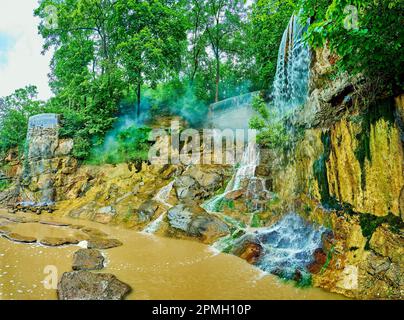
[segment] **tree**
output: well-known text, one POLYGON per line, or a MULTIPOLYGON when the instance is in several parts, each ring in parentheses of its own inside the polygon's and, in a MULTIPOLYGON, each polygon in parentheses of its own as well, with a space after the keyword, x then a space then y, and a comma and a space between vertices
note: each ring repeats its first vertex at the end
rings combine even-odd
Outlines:
POLYGON ((311 18, 312 22, 308 32, 308 41, 314 47, 320 47, 327 44, 339 57, 338 67, 352 74, 363 73, 371 78, 382 78, 387 83, 393 83, 400 92, 403 82, 404 58, 402 54, 402 45, 404 41, 403 16, 404 3, 399 0, 381 1, 377 0, 357 0, 353 1, 343 0, 301 0, 302 12, 302 19, 311 18))
POLYGON ((30 116, 40 113, 44 110, 44 103, 37 99, 37 88, 34 86, 27 86, 24 88, 18 89, 12 94, 6 97, 0 98, 0 154, 4 155, 9 149, 19 147, 20 151, 22 151, 26 137, 28 120, 30 116))
POLYGON ((186 21, 182 3, 177 1, 159 0, 148 1, 122 0, 117 3, 114 14, 114 23, 115 27, 114 38, 119 55, 119 62, 124 66, 125 70, 126 79, 129 84, 133 83, 136 87, 137 105, 137 113, 140 114, 141 98, 141 89, 143 84, 146 83, 154 88, 158 82, 169 78, 173 72, 179 72, 181 68, 181 54, 185 45, 186 35, 186 21))
POLYGON ((215 81, 216 85, 215 94, 215 102, 219 101, 220 68, 222 56, 229 47, 232 37, 239 29, 241 25, 241 13, 244 8, 245 1, 241 0, 206 0, 205 4, 205 8, 207 16, 207 22, 206 31, 215 62, 215 81))
POLYGON ((286 28, 291 17, 295 10, 295 1, 291 0, 257 0, 253 5, 250 17, 250 23, 247 30, 249 39, 247 48, 245 52, 249 57, 254 57, 255 61, 251 67, 252 73, 251 77, 257 89, 268 89, 272 84, 276 71, 279 48, 283 33, 286 28))

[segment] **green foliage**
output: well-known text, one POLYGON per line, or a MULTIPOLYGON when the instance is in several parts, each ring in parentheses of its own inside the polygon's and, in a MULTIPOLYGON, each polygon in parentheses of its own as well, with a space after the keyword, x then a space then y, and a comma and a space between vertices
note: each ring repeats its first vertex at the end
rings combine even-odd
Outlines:
POLYGON ((259 215, 257 214, 253 214, 253 215, 251 223, 251 227, 253 228, 257 228, 261 227, 261 220, 259 215))
POLYGON ((333 245, 327 254, 327 258, 325 263, 321 269, 320 272, 320 274, 323 274, 326 270, 331 262, 332 259, 335 251, 335 246, 333 245))
POLYGON ((0 99, 0 155, 4 155, 8 151, 13 148, 18 148, 20 152, 19 154, 22 155, 26 138, 28 125, 28 118, 33 115, 44 112, 44 106, 43 102, 36 99, 37 95, 37 88, 34 86, 29 86, 17 90, 11 95, 0 99))
POLYGON ((290 0, 258 0, 254 2, 250 16, 251 21, 248 29, 249 37, 248 47, 245 53, 256 58, 253 68, 254 75, 251 77, 257 89, 266 89, 270 87, 273 81, 276 71, 278 52, 283 33, 287 26, 291 16, 295 10, 296 6, 296 1, 290 0))
POLYGON ((97 165, 102 164, 115 164, 129 162, 145 161, 148 159, 148 155, 150 144, 148 140, 151 129, 147 127, 139 127, 133 126, 123 130, 113 133, 113 135, 107 138, 106 143, 102 146, 94 149, 91 153, 88 163, 97 165))
POLYGON ((284 121, 278 120, 273 116, 264 100, 260 97, 256 97, 253 102, 253 106, 254 110, 258 113, 258 116, 254 116, 250 121, 250 128, 258 130, 257 141, 263 146, 268 147, 272 149, 283 149, 291 139, 286 129, 284 121))
POLYGON ((395 81, 397 85, 402 85, 403 73, 404 68, 402 50, 402 44, 404 40, 404 32, 402 27, 404 3, 399 0, 382 1, 378 0, 299 0, 302 8, 302 19, 311 18, 312 22, 307 35, 310 44, 314 47, 320 47, 326 44, 341 58, 338 65, 340 69, 353 73, 364 73, 371 77, 381 77, 389 81, 395 81))
POLYGON ((7 180, 0 180, 0 192, 7 190, 11 185, 11 182, 7 180))

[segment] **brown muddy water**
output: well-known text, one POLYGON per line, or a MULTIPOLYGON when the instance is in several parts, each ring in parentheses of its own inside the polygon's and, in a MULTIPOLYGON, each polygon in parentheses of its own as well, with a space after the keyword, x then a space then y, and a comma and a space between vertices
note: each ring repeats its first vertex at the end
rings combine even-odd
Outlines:
MULTIPOLYGON (((266 274, 237 257, 231 255, 215 253, 210 247, 196 242, 163 238, 136 232, 130 230, 83 221, 45 215, 40 217, 41 220, 64 222, 96 228, 108 234, 108 237, 121 240, 125 244, 120 247, 102 251, 106 257, 107 265, 101 272, 114 274, 122 281, 127 283, 134 289, 127 299, 143 300, 148 299, 182 299, 186 300, 199 299, 211 300, 216 299, 260 299, 264 300, 273 299, 342 299, 344 297, 315 288, 303 289, 294 287, 293 284, 285 283, 274 276, 266 274)), ((46 247, 41 245, 15 243, 0 236, 0 300, 19 299, 27 300, 42 299, 57 299, 56 289, 46 288, 44 281, 48 275, 49 267, 56 271, 59 279, 64 272, 71 271, 73 253, 78 250, 80 246, 46 247)), ((81 235, 79 231, 66 227, 53 226, 36 223, 12 223, 7 225, 12 231, 27 236, 33 236, 40 240, 44 237, 73 237, 81 235)), ((35 218, 35 216, 26 214, 17 216, 35 218)), ((9 222, 0 219, 0 224, 9 222)), ((0 210, 1 215, 6 212, 0 210)))

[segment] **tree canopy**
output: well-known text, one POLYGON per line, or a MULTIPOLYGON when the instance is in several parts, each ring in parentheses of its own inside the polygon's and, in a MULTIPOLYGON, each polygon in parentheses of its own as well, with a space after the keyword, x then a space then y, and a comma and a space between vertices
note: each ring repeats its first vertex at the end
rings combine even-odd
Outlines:
POLYGON ((311 47, 329 46, 339 57, 338 68, 351 74, 361 73, 370 78, 383 78, 383 82, 402 92, 403 57, 401 53, 403 40, 403 2, 399 0, 382 1, 376 0, 259 0, 252 1, 234 0, 41 0, 34 14, 41 19, 37 30, 45 41, 44 50, 53 50, 49 83, 55 96, 46 102, 37 101, 35 87, 28 87, 0 100, 0 152, 4 153, 10 148, 19 146, 24 139, 27 116, 45 111, 61 113, 63 121, 62 135, 75 139, 74 156, 83 159, 88 158, 94 145, 102 143, 105 133, 112 127, 122 108, 131 108, 140 120, 144 111, 182 114, 191 122, 204 117, 210 103, 237 95, 258 90, 270 90, 275 75, 279 43, 292 14, 299 14, 302 19, 312 21, 306 36, 311 47), (18 135, 13 134, 17 127, 18 135))

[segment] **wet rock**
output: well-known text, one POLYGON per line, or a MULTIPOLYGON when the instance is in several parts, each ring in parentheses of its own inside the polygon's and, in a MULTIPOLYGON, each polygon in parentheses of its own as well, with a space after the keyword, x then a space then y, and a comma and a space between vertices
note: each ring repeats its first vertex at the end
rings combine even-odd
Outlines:
POLYGON ((189 176, 179 176, 175 181, 174 185, 177 195, 178 199, 183 200, 189 199, 193 199, 197 198, 198 194, 200 194, 199 187, 198 183, 191 177, 189 176))
POLYGON ((327 256, 323 249, 320 248, 315 250, 313 256, 314 256, 314 260, 307 268, 310 273, 316 274, 320 272, 326 263, 327 259, 327 256))
POLYGON ((72 269, 76 271, 79 270, 99 270, 103 269, 104 265, 104 258, 100 251, 93 249, 80 249, 80 250, 74 253, 73 260, 72 269))
POLYGON ((85 228, 81 228, 81 232, 82 231, 92 237, 99 238, 105 237, 108 236, 107 234, 99 230, 94 228, 87 227, 85 228))
POLYGON ((46 221, 40 220, 38 223, 46 225, 54 226, 59 227, 67 227, 71 225, 67 223, 56 222, 50 221, 46 221))
POLYGON ((378 228, 377 228, 372 237, 370 241, 370 247, 377 253, 385 257, 389 257, 392 261, 398 263, 402 263, 404 254, 404 237, 399 234, 395 234, 389 230, 387 226, 384 225, 378 228))
POLYGON ((157 201, 153 200, 149 200, 145 202, 139 207, 139 208, 137 212, 139 220, 140 222, 150 221, 158 209, 159 208, 159 204, 157 201))
POLYGON ((259 259, 262 253, 263 253, 263 249, 261 245, 249 239, 247 241, 243 241, 236 246, 233 250, 232 253, 237 256, 251 264, 255 264, 259 259))
POLYGON ((91 249, 109 249, 121 246, 123 245, 123 243, 116 239, 93 238, 92 239, 91 237, 88 241, 88 248, 91 249))
POLYGON ((225 199, 228 200, 236 200, 240 198, 245 194, 245 190, 234 190, 236 191, 232 191, 226 194, 225 199))
POLYGON ((10 228, 8 228, 8 227, 4 225, 0 225, 0 235, 3 234, 7 234, 11 232, 10 228))
POLYGON ((269 165, 258 165, 255 171, 255 175, 257 176, 261 176, 266 177, 270 176, 271 172, 269 165))
POLYGON ((79 243, 79 241, 78 239, 70 238, 64 238, 50 237, 46 237, 42 239, 41 239, 39 243, 45 246, 56 247, 66 245, 75 245, 79 243))
POLYGON ((93 220, 99 223, 106 224, 110 223, 116 214, 116 211, 114 207, 112 206, 108 206, 98 209, 93 220))
POLYGON ((12 241, 24 243, 34 243, 38 240, 34 237, 33 237, 21 235, 17 233, 6 233, 8 234, 3 234, 4 237, 12 241))
POLYGON ((322 235, 322 242, 323 250, 327 252, 331 250, 334 245, 335 247, 336 241, 336 240, 334 236, 334 233, 330 230, 326 230, 322 235))
POLYGON ((184 232, 187 236, 200 238, 204 243, 209 243, 221 237, 226 235, 230 232, 228 226, 215 216, 209 215, 206 211, 194 204, 181 204, 171 208, 168 212, 168 221, 170 227, 184 232))
POLYGON ((131 290, 130 286, 120 281, 113 274, 97 274, 86 271, 74 271, 72 272, 64 273, 58 285, 58 296, 59 300, 123 300, 125 297, 131 290))
POLYGON ((212 171, 204 170, 205 169, 201 166, 191 166, 184 174, 184 176, 188 176, 195 180, 202 188, 208 191, 212 191, 216 190, 221 187, 222 179, 221 175, 216 172, 212 171))

